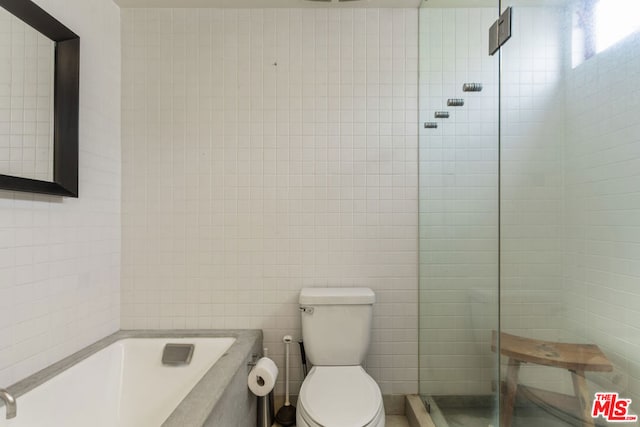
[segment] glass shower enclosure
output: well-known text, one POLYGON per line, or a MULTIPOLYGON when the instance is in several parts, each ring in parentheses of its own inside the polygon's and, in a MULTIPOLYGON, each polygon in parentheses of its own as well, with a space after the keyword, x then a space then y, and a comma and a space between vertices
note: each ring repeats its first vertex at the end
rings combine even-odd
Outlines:
POLYGON ((420 391, 437 426, 590 426, 626 423, 638 425, 634 418, 640 411, 640 141, 640 3, 636 0, 513 0, 509 2, 469 0, 430 0, 423 2, 420 17, 420 391), (494 56, 489 55, 489 27, 511 6, 511 37, 494 56))

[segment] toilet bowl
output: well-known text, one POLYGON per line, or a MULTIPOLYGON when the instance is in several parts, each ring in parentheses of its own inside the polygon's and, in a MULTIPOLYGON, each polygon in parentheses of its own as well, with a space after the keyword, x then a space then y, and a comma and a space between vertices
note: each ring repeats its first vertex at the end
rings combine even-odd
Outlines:
POLYGON ((301 291, 299 300, 302 324, 302 333, 307 355, 314 366, 305 379, 301 387, 297 405, 296 423, 298 427, 384 427, 385 423, 384 407, 381 392, 376 382, 362 367, 371 340, 372 309, 376 296, 370 288, 306 288, 301 291))
POLYGON ((376 382, 359 366, 332 366, 330 367, 314 367, 310 372, 304 382, 300 391, 297 407, 297 427, 385 427, 384 407, 380 390, 376 382))

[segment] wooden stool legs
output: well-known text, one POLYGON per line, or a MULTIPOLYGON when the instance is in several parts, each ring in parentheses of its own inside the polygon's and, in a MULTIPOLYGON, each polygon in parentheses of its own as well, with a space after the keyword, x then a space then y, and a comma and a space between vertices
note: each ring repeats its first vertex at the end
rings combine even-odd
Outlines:
POLYGON ((502 427, 510 427, 512 422, 512 418, 518 386, 518 378, 520 366, 520 361, 510 358, 508 362, 508 366, 506 380, 506 389, 502 398, 500 423, 502 427))
MULTIPOLYGON (((595 427, 595 422, 591 415, 591 405, 593 396, 590 396, 585 377, 585 372, 613 372, 613 366, 596 344, 565 343, 545 341, 523 337, 502 332, 493 331, 491 349, 509 358, 505 383, 500 385, 501 395, 500 423, 501 427, 511 427, 516 396, 518 389, 518 376, 521 363, 530 363, 569 370, 572 377, 575 399, 571 396, 543 390, 537 390, 541 401, 554 407, 559 406, 570 407, 569 412, 580 419, 582 427, 595 427), (543 398, 542 393, 548 395, 543 398)), ((521 386, 522 391, 533 390, 532 387, 521 386)))
POLYGON ((594 427, 595 423, 593 418, 591 415, 591 398, 586 383, 584 371, 578 371, 570 370, 571 374, 574 391, 580 407, 580 415, 582 419, 582 423, 583 427, 594 427))
MULTIPOLYGON (((501 427, 511 427, 515 403, 518 387, 518 376, 521 363, 517 360, 510 358, 508 362, 508 366, 505 384, 505 388, 502 396, 500 422, 501 427)), ((580 413, 583 427, 595 427, 595 422, 591 415, 591 398, 587 386, 585 378, 584 371, 576 371, 570 370, 572 378, 574 391, 580 407, 580 413)))

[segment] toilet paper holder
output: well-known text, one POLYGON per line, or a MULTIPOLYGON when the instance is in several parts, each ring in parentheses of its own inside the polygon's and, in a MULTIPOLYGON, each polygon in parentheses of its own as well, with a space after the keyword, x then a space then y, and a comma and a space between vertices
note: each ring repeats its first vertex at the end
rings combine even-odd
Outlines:
MULTIPOLYGON (((266 396, 257 396, 257 427, 272 427, 275 413, 274 400, 274 392, 272 389, 266 396)), ((255 367, 261 358, 260 354, 252 353, 249 358, 247 364, 249 371, 255 367)), ((265 358, 267 355, 267 349, 264 350, 265 358)))
POLYGON ((255 366, 260 358, 260 355, 256 354, 257 353, 252 353, 248 362, 247 361, 247 365, 249 368, 250 369, 255 366))

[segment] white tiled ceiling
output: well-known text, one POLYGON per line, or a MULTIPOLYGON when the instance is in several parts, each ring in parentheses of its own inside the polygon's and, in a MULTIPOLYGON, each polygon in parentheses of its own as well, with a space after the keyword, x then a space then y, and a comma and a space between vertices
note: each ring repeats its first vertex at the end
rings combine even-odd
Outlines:
POLYGON ((372 0, 340 1, 336 0, 327 1, 321 0, 289 0, 113 0, 120 6, 124 8, 199 8, 315 8, 321 7, 366 8, 416 8, 420 6, 421 0, 372 0))

